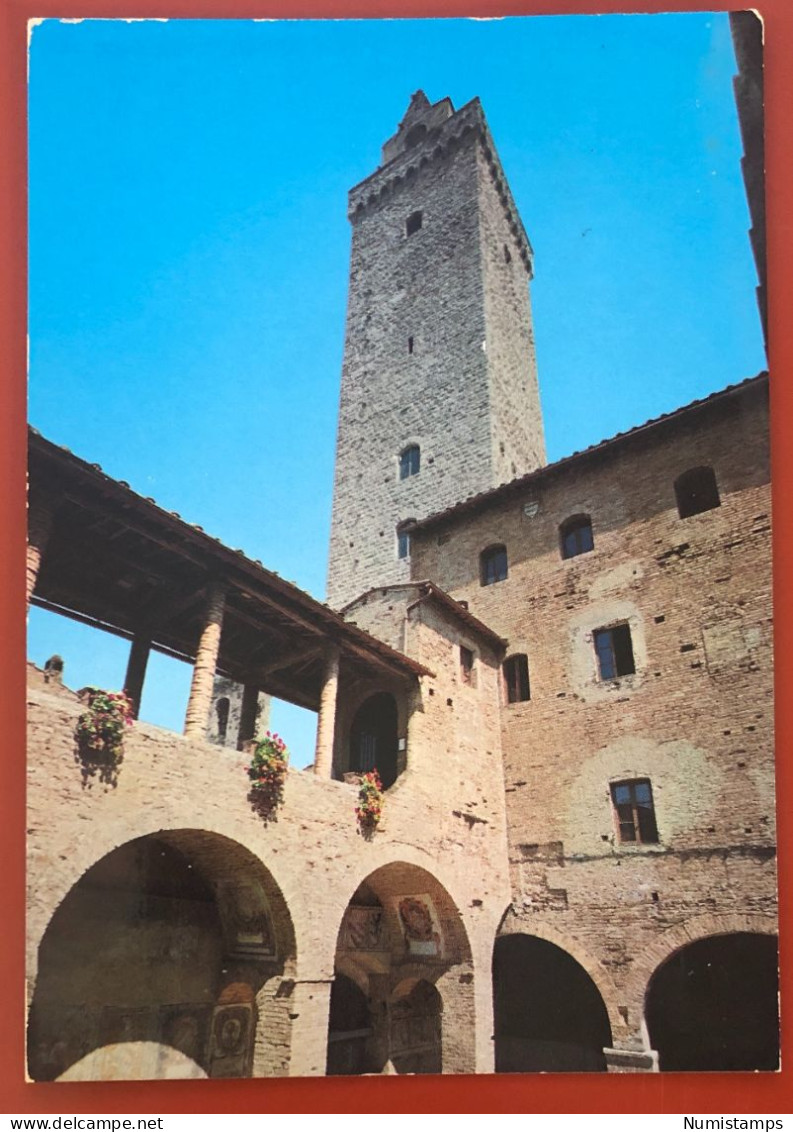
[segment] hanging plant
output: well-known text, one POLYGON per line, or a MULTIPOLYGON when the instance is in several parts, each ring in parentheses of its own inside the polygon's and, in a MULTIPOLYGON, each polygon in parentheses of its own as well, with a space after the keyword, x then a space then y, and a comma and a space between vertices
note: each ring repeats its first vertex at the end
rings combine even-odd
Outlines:
POLYGON ((289 752, 282 738, 268 731, 265 737, 257 742, 247 773, 251 784, 249 799, 255 811, 266 821, 274 818, 275 812, 283 800, 283 791, 289 759, 289 752))
POLYGON ((76 760, 81 763, 84 780, 99 774, 99 781, 113 786, 117 785, 118 773, 123 757, 124 736, 126 728, 133 724, 133 704, 125 692, 109 692, 93 687, 81 689, 80 696, 87 704, 86 710, 80 715, 75 730, 76 760))
POLYGON ((362 835, 368 839, 372 837, 381 819, 383 794, 381 781, 377 771, 373 770, 362 775, 359 787, 358 804, 355 811, 359 829, 362 835))

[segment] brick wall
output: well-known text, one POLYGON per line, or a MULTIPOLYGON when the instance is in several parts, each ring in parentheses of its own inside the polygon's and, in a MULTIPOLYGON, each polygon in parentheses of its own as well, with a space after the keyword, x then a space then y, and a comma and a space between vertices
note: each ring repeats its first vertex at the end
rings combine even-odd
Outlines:
POLYGON ((592 973, 611 1009, 615 1038, 639 1043, 643 995, 654 965, 674 947, 680 925, 751 922, 753 930, 774 931, 775 901, 770 519, 766 386, 758 383, 592 455, 540 474, 524 487, 415 534, 412 565, 416 577, 431 577, 509 641, 508 651, 528 654, 532 698, 527 702, 501 705, 502 732, 514 904, 504 929, 539 935, 563 946, 592 973), (652 780, 659 843, 633 846, 620 843, 609 784, 639 778, 652 780), (617 623, 630 625, 636 672, 614 680, 600 679, 592 631, 617 623), (677 513, 673 483, 683 471, 701 465, 713 466, 722 505, 682 520, 677 513), (566 560, 561 558, 559 527, 568 515, 591 515, 595 550, 566 560), (488 587, 479 585, 479 553, 494 541, 507 545, 509 578, 488 587))

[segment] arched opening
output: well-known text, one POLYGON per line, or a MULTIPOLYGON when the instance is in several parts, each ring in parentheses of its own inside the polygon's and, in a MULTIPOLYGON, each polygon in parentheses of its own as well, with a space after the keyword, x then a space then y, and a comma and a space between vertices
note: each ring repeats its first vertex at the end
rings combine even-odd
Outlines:
POLYGON ((331 1003, 327 1072, 366 1073, 439 1073, 472 1072, 475 1068, 475 1043, 471 1018, 475 1015, 472 955, 461 917, 446 889, 426 870, 397 861, 375 871, 358 887, 347 907, 338 935, 331 1003))
POLYGON ((422 123, 416 123, 407 133, 405 137, 405 147, 409 148, 421 142, 425 137, 427 133, 427 126, 422 123))
POLYGON ((442 1073, 442 1020, 443 1006, 440 994, 430 982, 420 979, 410 989, 400 994, 398 989, 390 1004, 389 1016, 390 1026, 389 1042, 391 1063, 398 1074, 442 1073))
POLYGON ((354 716, 350 734, 350 771, 364 773, 376 769, 385 790, 393 784, 397 777, 398 728, 396 701, 390 693, 382 692, 373 695, 366 699, 354 716))
MULTIPOLYGON (((71 1070, 81 1079, 131 1079, 155 1076, 243 1077, 286 1073, 282 1034, 269 1046, 256 999, 269 994, 294 967, 295 949, 291 920, 280 890, 259 860, 243 846, 224 837, 195 830, 163 831, 128 842, 105 856, 83 874, 56 910, 40 944, 38 972, 28 1031, 28 1064, 33 1080, 55 1080, 71 1070)), ((282 1020, 288 1033, 288 1003, 284 1003, 282 1020)))
POLYGON ((375 1063, 369 1051, 369 1043, 372 1036, 372 1021, 367 997, 352 979, 337 973, 331 988, 327 1064, 327 1075, 359 1075, 378 1070, 373 1068, 375 1063))
POLYGON ((776 937, 746 932, 708 937, 694 942, 677 951, 658 968, 650 981, 646 998, 645 1016, 651 1045, 658 1052, 661 1071, 776 1070, 779 1062, 778 961, 776 937))
POLYGON ((607 1070, 603 1049, 612 1046, 612 1037, 607 1010, 598 989, 584 968, 562 949, 537 937, 521 934, 510 934, 496 939, 493 956, 493 981, 496 1072, 594 1072, 607 1070))

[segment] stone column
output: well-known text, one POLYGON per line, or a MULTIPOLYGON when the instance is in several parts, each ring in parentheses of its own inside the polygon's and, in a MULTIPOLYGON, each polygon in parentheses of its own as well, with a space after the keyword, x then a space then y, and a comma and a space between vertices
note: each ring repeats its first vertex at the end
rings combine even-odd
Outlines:
POLYGON ((144 680, 151 647, 151 642, 147 634, 137 633, 133 639, 130 650, 123 688, 133 703, 133 717, 138 719, 144 680))
POLYGON ((246 683, 243 687, 237 747, 238 750, 243 750, 245 743, 249 740, 256 738, 256 728, 258 709, 259 689, 257 685, 246 683))
POLYGON ((185 721, 184 736, 191 738, 205 738, 211 704, 221 634, 225 601, 225 590, 218 584, 213 584, 208 591, 203 628, 197 651, 185 721))
POLYGON ((290 1017, 292 1021, 289 1077, 324 1076, 326 1071, 330 996, 332 980, 295 982, 292 995, 290 1017))
POLYGON ((49 505, 40 501, 34 501, 30 499, 28 510, 27 577, 26 575, 27 603, 28 607, 35 590, 38 575, 42 558, 51 530, 53 514, 49 505))
POLYGON ((318 719, 314 768, 315 775, 330 779, 332 772, 334 739, 340 656, 338 647, 330 646, 325 652, 323 678, 318 719))

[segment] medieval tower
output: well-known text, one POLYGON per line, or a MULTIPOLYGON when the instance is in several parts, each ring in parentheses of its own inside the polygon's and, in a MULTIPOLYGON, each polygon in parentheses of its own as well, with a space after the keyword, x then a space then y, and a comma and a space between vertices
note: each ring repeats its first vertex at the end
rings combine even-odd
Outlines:
POLYGON ((507 184, 478 99, 455 111, 448 97, 432 105, 421 90, 414 95, 396 134, 384 144, 381 167, 349 192, 349 215, 353 227, 348 308, 340 404, 328 588, 328 603, 339 609, 371 587, 408 580, 411 522, 544 465, 545 455, 528 288, 533 253, 507 184))

